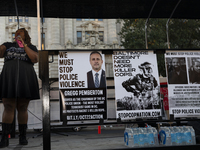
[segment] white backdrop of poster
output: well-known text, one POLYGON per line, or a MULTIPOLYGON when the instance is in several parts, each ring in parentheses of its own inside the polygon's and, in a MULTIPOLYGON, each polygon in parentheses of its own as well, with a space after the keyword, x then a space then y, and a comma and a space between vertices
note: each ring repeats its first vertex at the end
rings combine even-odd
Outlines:
MULTIPOLYGON (((92 69, 90 62, 90 53, 92 52, 71 52, 61 51, 59 52, 58 61, 59 83, 60 95, 61 93, 62 116, 65 120, 70 121, 87 120, 91 120, 106 119, 107 117, 107 113, 106 90, 106 85, 103 87, 98 88, 92 87, 88 87, 88 84, 87 79, 88 81, 87 73, 91 71, 92 69)), ((102 56, 103 63, 102 66, 102 70, 105 70, 104 55, 100 53, 102 56)), ((106 79, 104 75, 105 81, 106 79)))
POLYGON ((178 51, 172 50, 174 51, 166 51, 165 56, 166 67, 168 83, 169 106, 169 110, 170 114, 174 114, 174 117, 196 117, 200 115, 200 51, 194 51, 190 50, 186 51, 178 51))
POLYGON ((117 109, 116 114, 117 118, 121 118, 121 120, 124 120, 140 118, 153 118, 161 116, 161 111, 159 91, 160 91, 158 71, 157 64, 156 54, 153 53, 153 51, 114 51, 113 58, 114 81, 115 83, 115 93, 117 109))

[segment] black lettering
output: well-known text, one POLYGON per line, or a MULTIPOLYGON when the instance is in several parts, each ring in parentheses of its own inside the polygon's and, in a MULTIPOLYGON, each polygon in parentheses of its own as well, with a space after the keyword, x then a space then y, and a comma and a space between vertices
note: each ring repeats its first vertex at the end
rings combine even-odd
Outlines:
POLYGON ((61 59, 63 60, 59 60, 59 65, 73 65, 73 60, 75 59, 61 59))
POLYGON ((78 74, 60 74, 60 80, 78 80, 78 74))
POLYGON ((85 87, 85 81, 62 81, 64 82, 60 82, 60 87, 85 87))
POLYGON ((68 73, 72 71, 73 71, 73 67, 59 67, 60 73, 68 73))
POLYGON ((67 52, 59 52, 60 59, 61 58, 67 58, 67 52))

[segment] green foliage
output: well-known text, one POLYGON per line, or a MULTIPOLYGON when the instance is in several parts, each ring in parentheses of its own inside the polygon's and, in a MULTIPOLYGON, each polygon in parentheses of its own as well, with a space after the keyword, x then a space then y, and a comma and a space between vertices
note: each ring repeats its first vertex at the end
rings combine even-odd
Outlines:
MULTIPOLYGON (((188 49, 200 48, 200 41, 199 43, 200 35, 200 20, 196 19, 189 19, 191 20, 185 19, 171 19, 168 25, 169 40, 170 48, 173 49, 188 49)), ((121 45, 126 49, 146 49, 145 38, 145 25, 146 19, 124 19, 122 20, 118 20, 118 23, 122 22, 123 24, 121 31, 120 30, 119 35, 121 39, 121 45)), ((167 19, 154 19, 150 18, 148 23, 147 30, 147 35, 148 49, 168 49, 167 37, 166 28, 167 19)), ((164 54, 157 54, 157 58, 159 73, 159 75, 166 76, 164 54)))
POLYGON ((144 28, 145 20, 143 19, 124 19, 123 22, 124 20, 123 26, 120 33, 119 34, 122 40, 121 41, 123 47, 127 49, 144 49, 145 47, 145 32, 144 28))
POLYGON ((170 21, 169 28, 169 35, 171 46, 171 48, 176 49, 189 49, 200 48, 200 42, 199 44, 200 34, 200 20, 195 19, 197 20, 191 19, 189 20, 183 19, 178 20, 180 19, 175 20, 170 21))

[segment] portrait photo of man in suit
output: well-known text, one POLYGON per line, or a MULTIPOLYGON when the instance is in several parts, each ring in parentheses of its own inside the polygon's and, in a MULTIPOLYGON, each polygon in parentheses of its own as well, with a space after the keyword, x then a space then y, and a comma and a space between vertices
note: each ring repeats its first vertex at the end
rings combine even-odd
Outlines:
POLYGON ((105 72, 102 68, 103 60, 102 61, 102 56, 99 52, 95 51, 94 51, 90 53, 90 57, 89 60, 92 68, 93 69, 88 72, 87 73, 87 78, 88 88, 106 88, 106 79, 105 72))

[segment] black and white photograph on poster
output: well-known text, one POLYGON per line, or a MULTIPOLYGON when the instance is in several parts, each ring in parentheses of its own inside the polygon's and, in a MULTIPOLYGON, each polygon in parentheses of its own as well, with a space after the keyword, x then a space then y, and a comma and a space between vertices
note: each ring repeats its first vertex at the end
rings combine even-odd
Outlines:
POLYGON ((60 51, 58 56, 59 60, 58 61, 59 83, 60 95, 61 93, 60 101, 62 108, 61 113, 63 118, 68 121, 73 120, 73 121, 77 120, 92 120, 105 119, 107 118, 106 85, 105 65, 105 61, 104 55, 97 51, 85 52, 74 52, 60 51))
POLYGON ((170 58, 167 58, 167 64, 171 64, 166 68, 169 68, 167 73, 168 75, 168 84, 186 84, 188 83, 186 69, 186 61, 184 57, 174 57, 170 58))
POLYGON ((115 80, 115 91, 117 111, 116 114, 117 118, 121 118, 123 120, 141 118, 150 118, 159 117, 161 114, 160 97, 159 80, 156 55, 151 51, 114 51, 113 58, 114 82, 115 80))
POLYGON ((196 117, 200 115, 200 81, 199 77, 200 73, 200 52, 198 51, 193 51, 187 50, 189 51, 166 51, 165 55, 165 59, 168 84, 169 107, 169 110, 170 114, 174 114, 174 117, 196 117))
POLYGON ((189 83, 194 84, 200 84, 200 56, 198 57, 189 57, 187 58, 188 62, 188 69, 189 79, 189 83))

